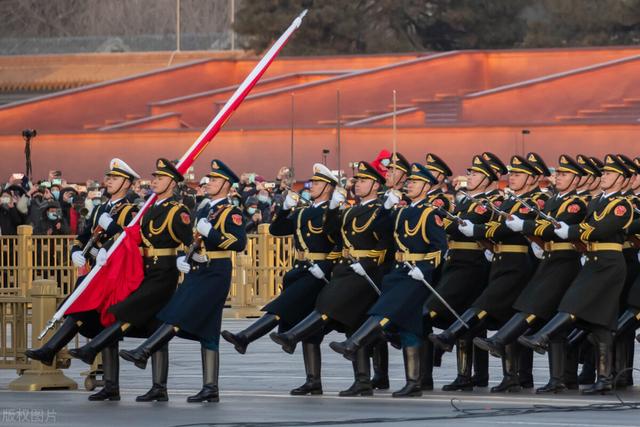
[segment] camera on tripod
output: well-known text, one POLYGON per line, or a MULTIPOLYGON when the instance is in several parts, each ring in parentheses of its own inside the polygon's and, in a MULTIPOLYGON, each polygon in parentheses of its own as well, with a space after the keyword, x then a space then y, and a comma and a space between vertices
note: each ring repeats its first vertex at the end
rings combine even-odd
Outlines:
POLYGON ((37 131, 34 129, 24 129, 22 132, 22 136, 27 139, 30 139, 36 136, 37 135, 37 131))

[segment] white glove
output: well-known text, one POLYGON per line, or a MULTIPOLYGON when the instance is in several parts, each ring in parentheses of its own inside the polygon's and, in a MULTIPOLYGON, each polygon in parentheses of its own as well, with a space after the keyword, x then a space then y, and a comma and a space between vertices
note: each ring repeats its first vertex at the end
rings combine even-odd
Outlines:
POLYGON ((330 209, 334 209, 338 207, 342 203, 346 201, 346 197, 345 195, 340 189, 336 188, 333 192, 332 197, 330 201, 329 207, 330 209))
POLYGON ((559 222, 560 227, 554 229, 554 233, 559 237, 562 239, 567 239, 568 237, 569 227, 566 223, 562 222, 559 222))
POLYGON ((531 242, 531 247, 535 257, 539 259, 543 259, 544 249, 540 247, 537 243, 533 242, 531 242))
POLYGON ((176 262, 177 269, 181 272, 186 274, 190 272, 191 270, 191 266, 185 260, 186 256, 179 256, 181 257, 177 257, 176 262))
POLYGON ((583 267, 587 260, 587 259, 586 255, 583 254, 580 259, 580 262, 583 267))
POLYGON ((316 264, 315 264, 310 267, 309 266, 309 271, 315 278, 319 279, 323 279, 325 276, 325 275, 321 268, 316 264))
POLYGON ((366 275, 366 271, 365 270, 359 262, 354 263, 350 264, 350 268, 357 274, 364 277, 366 275))
POLYGON ((468 237, 472 237, 473 235, 474 228, 474 224, 468 221, 464 220, 463 219, 463 223, 458 225, 458 229, 459 229, 461 233, 468 237))
POLYGON ((390 209, 394 206, 398 204, 400 202, 400 198, 397 192, 392 190, 389 190, 386 195, 386 198, 384 204, 384 208, 386 209, 390 209))
POLYGON ((107 230, 109 226, 113 221, 113 220, 109 214, 105 212, 106 213, 102 213, 98 220, 98 224, 102 229, 107 230))
POLYGON ((283 203, 283 209, 285 210, 289 210, 295 207, 298 203, 298 199, 293 196, 290 192, 288 192, 283 203))
POLYGON ((484 255, 487 260, 487 261, 492 262, 494 257, 494 253, 487 249, 484 251, 484 255))
POLYGON ((205 263, 209 260, 206 254, 201 254, 197 252, 194 252, 192 256, 192 260, 198 263, 205 263))
POLYGON ((71 257, 74 265, 79 268, 84 266, 86 264, 86 260, 84 256, 82 255, 82 251, 76 251, 74 252, 73 252, 71 257))
POLYGON ((414 266, 409 272, 408 274, 411 278, 415 280, 420 281, 424 280, 424 276, 422 272, 418 267, 414 266))
POLYGON ((506 219, 505 223, 509 229, 513 230, 511 231, 519 232, 523 230, 523 225, 524 221, 516 216, 515 215, 511 215, 510 217, 506 219))
POLYGON ((96 265, 98 266, 102 266, 106 264, 107 260, 107 252, 103 247, 98 253, 96 257, 96 265))
POLYGON ((198 233, 205 237, 207 237, 212 228, 212 226, 208 220, 204 218, 201 218, 198 222, 196 228, 198 233))

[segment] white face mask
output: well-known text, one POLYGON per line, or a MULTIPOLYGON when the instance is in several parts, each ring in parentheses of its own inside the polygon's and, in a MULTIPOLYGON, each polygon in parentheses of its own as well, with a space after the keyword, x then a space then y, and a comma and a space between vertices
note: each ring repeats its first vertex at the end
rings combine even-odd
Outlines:
POLYGON ((10 203, 11 199, 10 197, 2 196, 4 197, 0 198, 0 204, 4 204, 8 205, 10 203))
POLYGON ((381 162, 382 165, 386 167, 391 163, 390 159, 382 159, 381 162))

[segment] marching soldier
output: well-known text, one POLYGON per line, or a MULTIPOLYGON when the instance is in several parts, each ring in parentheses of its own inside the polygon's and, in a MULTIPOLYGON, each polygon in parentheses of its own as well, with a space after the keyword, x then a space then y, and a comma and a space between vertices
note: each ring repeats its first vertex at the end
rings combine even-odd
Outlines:
MULTIPOLYGON (((466 310, 487 286, 490 264, 484 254, 488 241, 481 243, 462 234, 458 229, 458 221, 446 218, 442 221, 449 237, 448 248, 437 289, 440 295, 458 312, 466 310)), ((473 198, 489 197, 493 204, 500 204, 502 197, 495 193, 487 197, 487 192, 492 193, 496 183, 500 177, 500 168, 494 168, 482 155, 473 156, 472 165, 468 168, 466 190, 473 198)), ((457 362, 458 374, 454 382, 443 387, 443 391, 471 390, 474 385, 487 385, 483 383, 476 384, 471 376, 473 349, 470 338, 464 337, 456 341, 457 362)), ((494 215, 491 210, 464 195, 457 204, 453 213, 461 220, 468 220, 477 224, 489 222, 494 215)), ((439 328, 445 329, 456 320, 438 298, 432 296, 427 300, 428 322, 439 328)), ((488 382, 487 366, 482 370, 484 378, 475 378, 488 382)))
POLYGON ((147 340, 134 350, 122 350, 119 355, 143 370, 150 356, 163 347, 176 335, 185 338, 200 341, 203 371, 203 387, 200 392, 187 398, 187 402, 219 402, 218 382, 219 364, 219 341, 222 313, 231 286, 232 265, 231 258, 234 252, 243 251, 246 245, 246 235, 241 211, 229 202, 228 196, 232 185, 240 180, 237 175, 220 160, 212 160, 206 191, 212 201, 198 212, 196 229, 198 236, 190 249, 190 260, 183 256, 177 259, 178 269, 185 274, 185 279, 167 305, 157 316, 163 323, 147 340))
MULTIPOLYGON (((459 319, 439 335, 433 334, 429 337, 436 345, 447 351, 451 351, 454 344, 461 336, 473 337, 476 331, 484 327, 492 327, 497 329, 513 315, 513 304, 533 273, 533 264, 529 254, 529 244, 524 236, 509 229, 505 222, 506 218, 517 214, 523 219, 533 219, 536 214, 512 196, 504 200, 500 207, 491 207, 500 216, 485 224, 477 224, 467 221, 457 227, 466 236, 481 240, 486 239, 494 242, 492 263, 488 285, 482 293, 460 317, 467 323, 468 329, 459 319)), ((520 156, 512 156, 509 177, 509 188, 521 198, 530 203, 536 203, 531 200, 537 189, 537 182, 540 172, 531 162, 520 156)), ((519 351, 515 345, 507 346, 503 367, 504 378, 501 384, 492 388, 491 392, 518 391, 521 387, 518 371, 519 351)))
MULTIPOLYGON (((423 342, 423 322, 422 318, 423 306, 429 292, 422 281, 433 281, 434 274, 446 249, 446 236, 442 220, 433 207, 426 202, 432 185, 437 185, 438 182, 427 167, 414 163, 408 178, 407 195, 411 200, 411 204, 396 211, 388 222, 392 226, 396 252, 395 256, 396 262, 392 271, 383 278, 382 287, 382 295, 369 311, 367 320, 345 342, 331 342, 330 347, 350 360, 356 359, 358 353, 370 343, 379 338, 384 328, 396 328, 401 338, 405 366, 406 384, 402 389, 393 393, 394 397, 422 396, 421 377, 421 350, 423 342)), ((388 210, 400 201, 396 193, 389 193, 383 207, 388 210)))
POLYGON ((425 165, 432 175, 436 178, 437 182, 429 191, 427 201, 436 207, 451 212, 452 210, 452 199, 451 195, 447 193, 447 179, 452 176, 452 172, 448 165, 439 157, 431 152, 426 155, 426 160, 425 165))
POLYGON ((612 374, 613 332, 617 325, 619 298, 625 281, 626 267, 622 250, 626 230, 633 219, 633 206, 620 192, 626 178, 630 176, 629 171, 617 156, 609 154, 605 159, 601 182, 604 195, 591 203, 585 221, 572 226, 560 221, 560 227, 553 231, 559 237, 566 240, 582 240, 587 245, 587 260, 560 302, 557 314, 539 330, 534 335, 518 337, 519 343, 542 353, 546 351, 552 337, 561 335, 579 319, 596 340, 597 369, 597 381, 592 387, 582 390, 583 394, 599 394, 612 390, 612 374))
MULTIPOLYGON (((183 177, 169 161, 161 158, 157 160, 151 187, 157 196, 157 201, 144 215, 141 221, 142 250, 144 259, 144 278, 138 287, 124 300, 111 306, 107 311, 115 316, 116 321, 98 334, 86 345, 70 351, 71 356, 79 359, 88 364, 92 364, 98 352, 105 348, 113 345, 126 335, 147 338, 159 326, 155 316, 170 300, 178 283, 179 273, 176 264, 176 257, 181 246, 191 244, 192 238, 190 213, 186 207, 175 200, 173 195, 178 182, 182 181, 183 177)), ((137 402, 156 401, 167 401, 168 345, 152 354, 152 369, 153 385, 149 392, 136 398, 137 402)), ((106 251, 103 247, 97 257, 98 264, 105 263, 106 251)))
MULTIPOLYGON (((336 244, 331 235, 335 226, 327 222, 328 205, 338 185, 338 178, 323 164, 315 164, 313 170, 311 193, 312 205, 296 209, 299 200, 292 191, 287 194, 282 209, 278 212, 269 228, 271 234, 277 236, 293 235, 296 252, 296 260, 293 268, 284 275, 282 293, 261 310, 266 313, 246 329, 235 334, 225 330, 221 334, 224 339, 232 344, 240 354, 244 354, 249 344, 268 333, 278 325, 281 332, 285 332, 302 320, 313 311, 317 296, 325 285, 334 264, 332 250, 336 244)), ((320 343, 322 339, 322 334, 307 338, 303 343, 303 355, 307 379, 301 387, 291 390, 291 395, 323 394, 320 375, 321 369, 320 343)))
MULTIPOLYGON (((138 210, 136 206, 128 202, 126 197, 134 181, 140 177, 130 166, 120 159, 115 158, 110 161, 110 167, 105 177, 106 190, 111 197, 108 201, 95 207, 92 211, 81 234, 77 236, 71 249, 71 256, 73 264, 78 268, 84 269, 88 263, 93 266, 95 257, 102 246, 107 242, 121 233, 125 225, 129 223, 138 210)), ((39 349, 28 350, 24 353, 30 358, 51 366, 54 360, 55 355, 79 333, 88 338, 94 338, 103 328, 100 313, 96 310, 73 313, 66 316, 65 320, 49 341, 39 349)), ((102 350, 102 365, 104 373, 104 388, 95 394, 90 395, 88 399, 92 401, 113 400, 119 400, 119 367, 117 355, 118 345, 117 341, 102 350)), ((76 286, 84 280, 84 274, 76 281, 76 286)))
MULTIPOLYGON (((328 332, 329 327, 343 331, 349 336, 359 327, 366 317, 367 311, 378 298, 378 284, 381 279, 381 267, 390 243, 381 227, 382 205, 376 196, 385 179, 367 162, 361 161, 358 165, 358 170, 355 176, 355 193, 361 203, 348 209, 341 213, 337 209, 341 200, 332 199, 329 215, 337 219, 339 234, 337 238, 342 249, 341 257, 334 268, 330 282, 324 287, 317 297, 314 311, 294 327, 283 333, 272 333, 271 338, 287 352, 292 354, 298 341, 304 340, 308 336, 328 332)), ((362 348, 353 360, 354 382, 350 388, 340 392, 340 396, 369 396, 374 393, 370 379, 369 348, 362 348)))
MULTIPOLYGON (((554 231, 552 220, 542 217, 532 220, 521 220, 516 215, 506 221, 507 226, 514 231, 523 233, 531 238, 535 254, 542 259, 533 277, 513 305, 518 312, 490 339, 474 338, 474 344, 498 357, 504 357, 506 346, 514 343, 518 337, 537 324, 549 320, 556 312, 558 304, 580 269, 580 254, 573 243, 558 238, 554 231)), ((550 218, 570 224, 576 224, 582 221, 586 213, 586 205, 576 193, 575 189, 580 179, 587 172, 573 159, 567 155, 561 155, 556 173, 556 194, 547 201, 542 211, 550 218)), ((578 388, 577 377, 565 378, 566 341, 562 339, 551 342, 549 360, 551 379, 547 385, 536 390, 537 393, 560 392, 567 388, 578 388)))

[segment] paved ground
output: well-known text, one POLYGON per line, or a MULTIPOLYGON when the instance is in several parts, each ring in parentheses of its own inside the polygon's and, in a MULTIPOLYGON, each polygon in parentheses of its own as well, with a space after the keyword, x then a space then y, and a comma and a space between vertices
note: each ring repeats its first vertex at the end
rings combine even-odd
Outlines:
MULTIPOLYGON (((301 354, 286 355, 266 337, 252 345, 246 355, 240 356, 225 342, 221 343, 221 402, 217 404, 186 404, 185 397, 198 391, 201 385, 200 354, 198 344, 178 339, 171 343, 170 402, 150 404, 135 403, 134 398, 150 387, 150 368, 143 372, 123 361, 121 377, 122 402, 87 402, 86 397, 89 393, 82 389, 84 378, 79 374, 87 368, 76 360, 65 372, 81 385, 79 391, 11 392, 6 386, 15 376, 15 371, 0 370, 0 426, 50 424, 66 426, 139 426, 289 426, 346 425, 407 426, 411 425, 498 426, 620 427, 640 425, 640 410, 625 410, 620 406, 608 408, 592 407, 590 411, 576 409, 590 405, 613 404, 618 401, 612 396, 585 399, 575 392, 554 398, 538 397, 530 392, 494 396, 484 389, 470 393, 445 393, 438 391, 427 393, 420 399, 392 399, 389 392, 376 393, 374 398, 339 398, 336 392, 349 386, 352 380, 351 365, 330 350, 326 344, 339 336, 333 334, 325 340, 323 373, 324 395, 320 397, 290 397, 287 390, 300 384, 304 378, 301 354), (545 412, 549 405, 562 406, 562 411, 545 412), (521 414, 524 409, 533 410, 535 406, 542 412, 521 414), (452 406, 452 402, 459 408, 467 412, 458 411, 452 406)), ((447 354, 441 367, 434 374, 438 389, 455 377, 455 361, 453 355, 447 354)), ((391 350, 392 391, 405 384, 400 351, 391 350)), ((536 356, 534 373, 538 386, 547 381, 546 360, 536 356)), ((238 331, 248 324, 248 320, 225 320, 225 328, 238 331)), ((492 385, 500 380, 499 359, 491 358, 492 385)), ((621 396, 627 401, 640 401, 640 392, 628 391, 621 396)), ((124 342, 122 348, 132 348, 140 341, 131 339, 124 342)))

